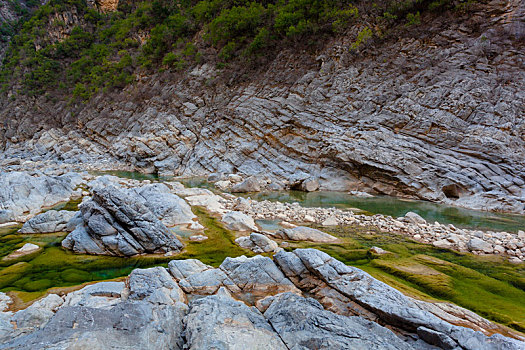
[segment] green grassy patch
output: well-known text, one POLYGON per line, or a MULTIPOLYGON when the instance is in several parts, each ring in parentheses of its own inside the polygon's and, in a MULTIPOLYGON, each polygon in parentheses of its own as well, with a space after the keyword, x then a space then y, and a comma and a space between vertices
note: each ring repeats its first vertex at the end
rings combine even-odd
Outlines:
POLYGON ((404 236, 382 232, 373 228, 350 226, 320 229, 341 238, 342 243, 332 244, 292 243, 289 250, 301 247, 312 247, 323 251, 346 264, 358 267, 380 280, 411 296, 424 300, 429 299, 448 301, 471 310, 489 319, 519 331, 525 332, 525 291, 524 286, 525 264, 514 265, 497 256, 484 257, 442 249, 416 242, 404 236), (368 250, 373 246, 377 246, 392 253, 385 255, 370 254, 368 250))
POLYGON ((183 253, 177 256, 177 259, 195 258, 200 260, 204 263, 217 267, 221 264, 226 257, 234 257, 242 255, 253 256, 253 252, 240 248, 234 241, 235 237, 231 232, 224 228, 222 224, 215 218, 209 214, 204 209, 197 207, 193 207, 193 211, 198 217, 200 222, 205 228, 204 234, 209 238, 201 242, 194 242, 188 241, 183 253))

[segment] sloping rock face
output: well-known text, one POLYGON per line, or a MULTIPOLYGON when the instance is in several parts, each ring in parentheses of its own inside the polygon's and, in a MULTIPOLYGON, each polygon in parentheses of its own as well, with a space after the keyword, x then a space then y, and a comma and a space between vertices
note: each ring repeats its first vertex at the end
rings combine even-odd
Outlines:
POLYGON ((70 173, 59 176, 54 176, 40 175, 32 176, 25 172, 10 172, 4 173, 0 172, 0 223, 11 221, 24 221, 27 217, 35 214, 41 212, 43 208, 52 206, 61 202, 69 201, 75 193, 76 187, 82 183, 82 179, 80 175, 75 173, 70 173))
MULTIPOLYGON (((277 263, 266 257, 225 259, 220 268, 215 269, 197 260, 175 260, 170 262, 169 270, 162 267, 134 270, 126 282, 104 282, 91 285, 62 297, 53 294, 16 313, 0 312, 0 349, 70 348, 167 349, 348 349, 495 349, 516 350, 523 349, 525 342, 495 334, 490 337, 471 329, 452 325, 427 311, 429 303, 414 301, 371 277, 359 269, 349 267, 317 250, 311 249, 300 249, 293 252, 278 254, 277 263), (353 312, 350 316, 340 308, 327 309, 328 299, 337 299, 339 293, 339 303, 353 312)), ((438 308, 442 317, 449 317, 445 308, 438 308)))
POLYGON ((110 186, 93 190, 93 199, 80 205, 83 223, 77 226, 62 242, 62 247, 81 253, 128 256, 144 253, 164 253, 174 251, 180 251, 183 245, 167 228, 148 207, 143 204, 141 200, 116 187, 110 186))
POLYGON ((356 190, 446 202, 472 208, 523 213, 525 202, 525 142, 523 137, 525 125, 525 80, 522 18, 525 6, 521 0, 504 0, 476 6, 474 11, 460 18, 442 17, 422 19, 423 26, 412 27, 397 38, 378 43, 357 54, 346 49, 356 39, 352 36, 336 39, 316 56, 301 55, 285 50, 268 66, 239 85, 235 76, 226 84, 215 78, 221 75, 210 63, 196 67, 180 80, 158 76, 142 77, 130 88, 117 95, 100 96, 71 114, 65 106, 40 103, 38 114, 18 101, 4 101, 0 117, 0 140, 5 146, 6 157, 45 159, 67 155, 68 161, 87 160, 107 148, 106 157, 123 160, 136 167, 164 173, 196 175, 214 172, 270 175, 287 181, 298 177, 318 179, 321 189, 356 190), (89 158, 82 150, 90 149, 89 158))
POLYGON ((192 212, 191 208, 185 200, 176 195, 171 193, 168 187, 164 184, 152 184, 128 190, 131 195, 137 195, 139 200, 155 214, 166 226, 170 227, 183 224, 191 224, 196 217, 192 212))

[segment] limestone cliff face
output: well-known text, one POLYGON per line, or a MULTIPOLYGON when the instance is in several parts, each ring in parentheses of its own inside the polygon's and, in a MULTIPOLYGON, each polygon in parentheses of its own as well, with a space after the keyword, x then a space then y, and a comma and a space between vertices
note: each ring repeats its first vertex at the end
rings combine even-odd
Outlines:
POLYGON ((0 138, 4 145, 4 156, 43 159, 55 158, 75 162, 108 158, 120 160, 138 168, 165 173, 195 175, 218 171, 269 175, 281 179, 313 176, 319 178, 322 188, 340 190, 358 189, 376 193, 447 202, 474 208, 524 213, 525 198, 525 50, 523 22, 524 3, 518 0, 493 2, 460 19, 424 18, 425 25, 357 53, 341 49, 353 38, 335 38, 316 56, 284 50, 268 67, 251 77, 234 77, 227 82, 220 79, 221 74, 211 65, 196 66, 187 76, 156 75, 139 77, 136 83, 117 94, 98 96, 88 104, 71 109, 64 104, 54 104, 43 99, 30 101, 4 101, 1 108, 0 138))

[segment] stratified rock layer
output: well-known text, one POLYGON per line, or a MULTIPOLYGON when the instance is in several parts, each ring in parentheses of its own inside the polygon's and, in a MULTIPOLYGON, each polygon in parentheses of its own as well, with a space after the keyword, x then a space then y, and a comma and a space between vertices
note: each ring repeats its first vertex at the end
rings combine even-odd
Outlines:
POLYGON ((93 190, 93 199, 84 203, 79 207, 82 214, 82 223, 62 241, 62 247, 81 253, 129 256, 144 253, 164 253, 172 251, 178 251, 182 248, 182 244, 167 228, 148 207, 142 203, 143 200, 131 195, 125 191, 111 186, 93 190))
MULTIPOLYGON (((109 160, 104 166, 125 162, 134 167, 163 174, 203 175, 213 172, 263 175, 291 184, 308 179, 303 190, 321 189, 356 190, 445 202, 478 209, 523 213, 525 205, 525 118, 525 52, 523 48, 525 3, 519 0, 506 0, 475 5, 466 16, 446 14, 425 17, 421 26, 412 27, 358 52, 348 49, 357 40, 353 34, 331 40, 315 57, 283 48, 274 61, 248 76, 234 76, 225 83, 213 64, 206 63, 189 69, 181 79, 156 75, 141 77, 131 87, 120 93, 98 96, 72 113, 65 105, 38 100, 39 109, 35 111, 33 102, 4 100, 0 114, 0 141, 5 147, 6 162, 16 158, 40 160, 63 159, 70 163, 109 160)), ((358 33, 361 28, 348 28, 350 33, 358 33)))
POLYGON ((52 206, 61 202, 68 201, 75 193, 76 187, 82 183, 82 179, 80 175, 75 173, 70 173, 59 176, 48 176, 43 174, 32 176, 26 172, 0 172, 0 223, 12 221, 24 221, 27 217, 35 214, 41 212, 43 208, 52 206))
POLYGON ((280 252, 276 257, 277 264, 267 257, 258 256, 251 258, 227 258, 220 267, 215 269, 197 260, 175 260, 169 263, 169 271, 162 267, 134 270, 126 282, 104 282, 84 287, 63 297, 53 294, 16 313, 0 312, 0 349, 70 348, 167 349, 350 349, 435 349, 432 345, 444 349, 495 349, 516 350, 523 349, 524 342, 497 334, 489 337, 471 329, 453 325, 443 320, 452 317, 445 309, 430 303, 413 300, 355 268, 349 267, 319 251, 312 249, 299 249, 292 252, 280 252), (333 307, 335 299, 347 310, 351 310, 351 316, 341 308, 333 307), (440 318, 427 310, 439 309, 440 318))

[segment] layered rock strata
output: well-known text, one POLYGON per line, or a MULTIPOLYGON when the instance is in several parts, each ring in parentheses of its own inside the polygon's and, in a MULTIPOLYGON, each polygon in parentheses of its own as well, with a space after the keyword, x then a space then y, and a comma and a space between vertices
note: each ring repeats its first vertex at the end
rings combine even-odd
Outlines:
POLYGON ((93 190, 93 199, 83 203, 80 207, 82 219, 80 224, 62 242, 63 247, 79 253, 99 254, 123 256, 130 256, 143 253, 163 253, 180 251, 183 245, 142 201, 122 190, 111 186, 93 190))
POLYGON ((104 282, 89 286, 61 297, 53 293, 17 313, 0 311, 0 349, 68 348, 75 347, 135 349, 201 349, 205 348, 236 349, 436 349, 522 349, 525 345, 523 341, 496 334, 491 336, 483 335, 498 329, 495 325, 485 320, 487 327, 480 332, 446 322, 454 315, 432 304, 409 298, 357 268, 349 267, 321 252, 313 249, 299 249, 293 252, 279 252, 274 260, 260 256, 252 258, 227 258, 219 268, 213 268, 195 260, 174 260, 169 265, 169 270, 162 267, 134 270, 126 282, 104 282))

